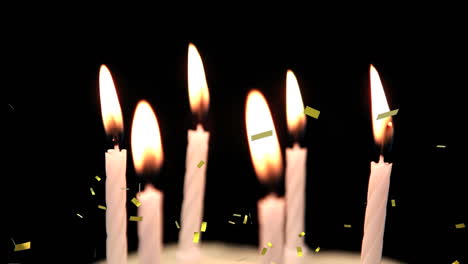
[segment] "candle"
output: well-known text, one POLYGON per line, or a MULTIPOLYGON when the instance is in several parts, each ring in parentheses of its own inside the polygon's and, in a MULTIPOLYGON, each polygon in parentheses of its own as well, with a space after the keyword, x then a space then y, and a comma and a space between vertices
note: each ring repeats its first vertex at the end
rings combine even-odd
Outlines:
POLYGON ((304 107, 298 83, 296 78, 293 72, 289 70, 287 73, 286 86, 286 93, 287 121, 289 132, 294 136, 295 140, 292 148, 286 148, 286 162, 285 179, 286 183, 285 187, 286 191, 285 195, 286 199, 286 223, 285 242, 284 263, 299 263, 303 262, 304 258, 298 258, 297 253, 297 247, 301 247, 304 255, 305 251, 304 237, 298 235, 305 230, 304 222, 305 220, 305 200, 306 178, 306 171, 307 149, 300 147, 297 141, 300 133, 305 128, 306 120, 304 113, 304 107))
POLYGON ((127 242, 126 193, 120 188, 126 188, 126 149, 120 150, 118 143, 118 136, 123 130, 122 114, 116 91, 110 71, 104 64, 100 67, 99 84, 102 116, 105 130, 107 135, 112 136, 114 143, 114 148, 107 151, 105 155, 106 183, 105 181, 106 215, 106 231, 107 235, 106 244, 106 250, 107 262, 111 264, 120 264, 127 263, 127 242))
MULTIPOLYGON (((383 155, 380 154, 379 163, 371 162, 371 172, 369 180, 366 211, 365 216, 364 233, 361 252, 361 263, 366 264, 373 264, 381 262, 383 245, 383 239, 385 224, 386 211, 392 164, 385 163, 383 155)), ((390 140, 393 135, 392 117, 389 117, 377 120, 378 114, 388 112, 389 108, 380 78, 375 68, 371 65, 370 69, 372 112, 373 133, 376 144, 382 147, 386 141, 390 140)))
MULTIPOLYGON (((163 162, 163 151, 158 122, 153 110, 147 101, 140 101, 136 108, 132 125, 131 139, 132 153, 135 170, 138 174, 152 174, 158 172, 163 162)), ((163 194, 150 184, 145 187, 144 192, 140 192, 137 196, 141 204, 138 210, 138 215, 142 217, 142 221, 138 222, 138 232, 139 244, 138 253, 141 264, 147 264, 160 263, 162 244, 162 204, 163 194)))
MULTIPOLYGON (((204 199, 206 170, 208 162, 208 152, 209 132, 205 131, 199 122, 196 130, 188 130, 188 142, 186 158, 186 170, 184 180, 184 193, 182 205, 181 218, 181 229, 179 235, 179 248, 176 256, 179 263, 198 263, 200 259, 199 243, 193 243, 194 233, 198 231, 200 236, 204 199), (197 166, 202 160, 204 163, 201 167, 197 166)), ((209 103, 209 93, 202 61, 199 53, 194 45, 190 43, 188 51, 188 84, 190 103, 192 113, 197 113, 200 123, 204 114, 208 111, 209 103)))
MULTIPOLYGON (((282 171, 282 158, 279 144, 275 128, 267 102, 261 93, 256 90, 252 90, 249 94, 247 98, 245 118, 248 141, 252 162, 258 178, 261 183, 273 188, 277 183, 280 178, 282 171), (255 140, 251 140, 253 136, 266 131, 270 131, 269 136, 255 140)), ((261 256, 260 263, 266 264, 270 264, 271 262, 282 263, 282 259, 284 240, 285 200, 272 192, 258 202, 259 239, 261 256)))

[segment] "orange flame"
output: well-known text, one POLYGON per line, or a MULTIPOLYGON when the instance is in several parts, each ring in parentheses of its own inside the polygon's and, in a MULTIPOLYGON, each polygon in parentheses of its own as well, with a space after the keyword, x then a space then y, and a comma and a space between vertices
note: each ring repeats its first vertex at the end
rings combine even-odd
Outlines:
POLYGON ((287 71, 286 86, 286 109, 288 129, 291 134, 298 134, 304 129, 306 122, 306 118, 304 114, 304 105, 302 99, 298 82, 296 77, 294 73, 290 70, 287 71))
POLYGON ((209 93, 208 86, 206 80, 203 63, 200 55, 196 47, 190 42, 188 50, 188 85, 190 104, 192 113, 197 113, 200 115, 207 112, 209 107, 209 93))
POLYGON ((131 142, 133 161, 135 168, 135 172, 140 173, 157 172, 161 167, 163 160, 163 151, 160 132, 158 122, 155 114, 148 102, 143 100, 138 103, 136 108, 133 120, 131 134, 131 142))
POLYGON ((105 130, 107 135, 115 135, 123 131, 122 113, 115 86, 113 81, 112 76, 109 70, 105 65, 101 65, 100 69, 99 78, 99 85, 102 116, 105 130))
POLYGON ((263 95, 258 90, 253 90, 248 94, 246 105, 246 112, 245 116, 248 141, 252 161, 259 181, 266 182, 278 179, 281 174, 283 166, 282 161, 282 156, 279 143, 269 107, 263 95), (270 136, 253 141, 251 140, 251 136, 268 131, 272 129, 272 136, 270 136))
POLYGON ((371 95, 371 107, 372 113, 373 133, 376 144, 382 145, 393 136, 393 128, 392 117, 388 117, 377 120, 378 115, 384 113, 389 112, 390 110, 384 91, 379 75, 379 74, 372 64, 370 67, 371 95))

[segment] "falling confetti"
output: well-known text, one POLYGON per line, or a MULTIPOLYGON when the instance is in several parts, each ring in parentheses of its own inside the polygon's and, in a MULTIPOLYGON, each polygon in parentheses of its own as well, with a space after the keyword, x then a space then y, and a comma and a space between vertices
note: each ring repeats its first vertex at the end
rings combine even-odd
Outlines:
POLYGON ((301 232, 298 236, 301 237, 305 236, 305 232, 301 232))
POLYGON ((265 255, 267 251, 267 248, 263 248, 261 252, 261 255, 265 255))
POLYGON ((81 218, 83 218, 83 216, 81 216, 81 215, 77 213, 76 215, 80 217, 81 218))
POLYGON ((344 224, 344 227, 347 228, 351 228, 351 225, 349 224, 344 224))
POLYGON ((297 247, 297 255, 300 257, 304 256, 303 255, 302 248, 301 247, 297 247))
POLYGON ((15 244, 15 248, 14 251, 17 252, 15 251, 20 251, 27 250, 31 248, 31 242, 27 242, 25 243, 19 244, 15 244))
POLYGON ((202 222, 201 228, 201 232, 205 232, 207 227, 207 222, 202 222))
POLYGON ((272 248, 272 246, 273 246, 271 242, 269 242, 267 243, 268 247, 272 248))
POLYGON ((248 219, 248 215, 245 215, 244 217, 243 224, 246 224, 248 219))
POLYGON ((142 216, 130 216, 129 220, 132 221, 142 221, 142 216))
POLYGON ((99 176, 95 176, 95 178, 97 181, 101 181, 101 178, 99 176))
POLYGON ((251 139, 252 141, 256 140, 270 136, 272 136, 272 130, 271 130, 257 134, 251 136, 251 139))
POLYGON ((90 188, 91 193, 94 197, 95 193, 94 190, 92 189, 94 188, 90 188))
POLYGON ((315 109, 308 106, 307 106, 304 111, 305 114, 310 116, 316 119, 318 119, 320 112, 320 111, 315 109))
POLYGON ((240 217, 242 216, 239 214, 233 214, 233 216, 240 217))
POLYGON ((231 221, 227 221, 231 224, 235 224, 235 222, 231 221))
POLYGON ((446 145, 436 145, 437 148, 446 148, 446 145))
POLYGON ((130 201, 134 204, 135 204, 136 207, 139 207, 141 204, 142 203, 135 198, 134 198, 130 201))
POLYGON ((465 228, 465 224, 463 223, 459 223, 461 224, 457 224, 454 226, 458 229, 460 229, 465 228))
POLYGON ((397 115, 399 109, 395 109, 397 110, 393 110, 388 112, 382 113, 377 116, 377 120, 388 117, 392 116, 397 115))
POLYGON ((320 251, 320 247, 317 247, 315 250, 315 252, 319 252, 320 251))
POLYGON ((198 163, 197 167, 200 168, 206 163, 202 160, 198 163))
POLYGON ((392 199, 391 201, 392 207, 396 207, 396 203, 395 200, 392 199))
POLYGON ((101 205, 98 205, 98 208, 104 210, 106 210, 106 207, 101 205))
POLYGON ((129 188, 123 187, 122 186, 121 190, 129 190, 129 188))
POLYGON ((15 110, 11 104, 7 104, 13 109, 11 110, 15 110))
POLYGON ((176 220, 175 222, 176 226, 179 230, 180 228, 179 224, 176 220))
POLYGON ((194 232, 193 243, 198 243, 199 241, 200 233, 198 232, 194 232))

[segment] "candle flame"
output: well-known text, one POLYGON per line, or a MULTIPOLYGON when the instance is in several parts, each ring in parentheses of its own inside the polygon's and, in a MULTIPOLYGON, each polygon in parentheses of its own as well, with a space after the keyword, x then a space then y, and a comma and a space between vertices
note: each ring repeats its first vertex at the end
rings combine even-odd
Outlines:
POLYGON ((306 122, 306 118, 304 114, 304 105, 302 99, 298 82, 296 77, 294 73, 290 70, 288 70, 286 80, 286 109, 288 129, 291 134, 298 134, 304 129, 306 122))
POLYGON ((99 85, 100 95, 101 109, 104 126, 107 135, 116 135, 123 131, 122 113, 112 76, 109 70, 105 65, 101 65, 100 69, 99 78, 99 85))
POLYGON ((209 107, 209 92, 207 83, 205 75, 203 63, 200 55, 197 49, 194 44, 190 43, 188 50, 188 85, 190 104, 192 113, 197 113, 201 115, 207 112, 209 107))
POLYGON ((160 132, 158 122, 155 113, 147 101, 142 100, 138 104, 136 108, 133 120, 131 134, 131 142, 133 161, 136 173, 146 173, 157 172, 161 167, 163 160, 163 151, 160 132))
POLYGON ((379 75, 379 74, 373 65, 370 66, 371 94, 371 105, 372 113, 373 133, 375 142, 379 145, 383 145, 387 141, 393 136, 393 129, 392 116, 388 117, 377 120, 377 115, 384 113, 391 111, 390 110, 384 91, 379 75))
POLYGON ((283 166, 282 161, 282 156, 279 143, 269 107, 263 95, 258 90, 253 90, 248 95, 246 105, 246 112, 245 117, 248 143, 250 150, 251 157, 258 179, 262 182, 268 182, 279 178, 281 174, 283 166), (251 136, 270 130, 272 131, 272 136, 270 136, 253 141, 251 140, 251 136))

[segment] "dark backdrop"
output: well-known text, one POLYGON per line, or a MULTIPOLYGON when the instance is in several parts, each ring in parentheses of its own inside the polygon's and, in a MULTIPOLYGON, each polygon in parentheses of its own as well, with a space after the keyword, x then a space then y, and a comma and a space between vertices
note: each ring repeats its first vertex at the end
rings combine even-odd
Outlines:
MULTIPOLYGON (((164 242, 176 242, 178 234, 174 221, 179 219, 181 208, 187 129, 195 127, 188 100, 186 66, 188 42, 196 43, 203 60, 211 97, 206 126, 211 133, 206 186, 204 220, 208 221, 208 228, 202 239, 257 245, 257 222, 247 225, 229 225, 233 213, 256 215, 256 203, 262 192, 250 161, 244 123, 245 100, 249 89, 257 88, 264 94, 269 104, 283 151, 291 142, 287 130, 285 111, 285 78, 287 69, 292 69, 298 77, 304 104, 322 111, 318 120, 309 117, 302 145, 308 148, 307 181, 306 242, 312 248, 320 246, 322 250, 360 251, 368 180, 371 160, 378 161, 378 151, 373 142, 370 117, 369 64, 373 63, 379 71, 391 109, 401 109, 394 119, 395 134, 393 148, 386 160, 394 162, 388 199, 395 199, 397 207, 388 206, 383 255, 411 263, 450 263, 457 259, 462 263, 466 260, 466 229, 455 229, 455 224, 467 222, 465 171, 465 122, 466 53, 456 34, 417 28, 404 34, 399 31, 367 26, 318 30, 319 27, 296 26, 297 33, 282 29, 273 34, 264 33, 262 26, 222 31, 200 29, 168 35, 157 30, 163 26, 149 23, 144 30, 104 21, 94 25, 94 31, 79 27, 52 30, 31 24, 24 30, 12 30, 6 38, 8 46, 4 51, 3 96, 4 163, 7 195, 3 217, 8 236, 3 244, 10 262, 37 263, 39 259, 54 262, 88 263, 105 257, 105 212, 97 208, 97 204, 105 204, 104 181, 98 182, 93 177, 98 175, 105 180, 104 151, 111 145, 105 135, 101 118, 98 87, 98 72, 100 64, 107 64, 113 74, 124 116, 125 136, 121 145, 129 151, 129 133, 135 106, 140 99, 148 99, 157 114, 165 153, 164 167, 159 180, 164 189, 164 242), (30 251, 13 252, 12 237, 16 243, 32 241, 30 251), (448 145, 445 149, 435 148, 439 144, 448 145), (344 228, 343 224, 353 224, 351 229, 344 228), (97 192, 91 197, 90 186, 97 192)), ((128 215, 136 215, 136 209, 130 201, 137 191, 141 179, 135 176, 130 154, 127 167, 128 199, 128 215)), ((128 222, 129 251, 137 250, 136 222, 128 222)))

